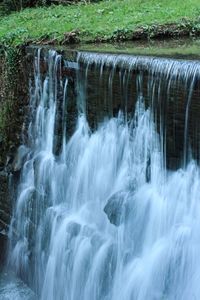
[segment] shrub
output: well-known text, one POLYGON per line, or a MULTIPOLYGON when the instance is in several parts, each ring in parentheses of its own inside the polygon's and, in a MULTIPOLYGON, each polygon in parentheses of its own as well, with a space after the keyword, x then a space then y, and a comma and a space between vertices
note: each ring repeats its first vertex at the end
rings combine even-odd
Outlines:
POLYGON ((12 11, 18 11, 24 8, 29 7, 33 7, 37 5, 45 5, 50 4, 50 0, 0 0, 0 7, 1 13, 8 13, 12 11))
POLYGON ((82 2, 86 4, 86 3, 95 2, 99 2, 100 0, 57 0, 0 0, 0 15, 9 13, 13 11, 19 11, 24 8, 28 7, 43 6, 53 4, 66 4, 82 2))

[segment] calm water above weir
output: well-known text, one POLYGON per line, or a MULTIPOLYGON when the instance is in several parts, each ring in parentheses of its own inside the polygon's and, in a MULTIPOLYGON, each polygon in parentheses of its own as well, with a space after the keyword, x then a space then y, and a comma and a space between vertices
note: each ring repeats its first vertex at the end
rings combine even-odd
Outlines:
POLYGON ((111 55, 79 52, 76 63, 65 62, 62 56, 54 51, 49 51, 46 57, 39 49, 35 58, 34 77, 30 86, 30 114, 26 126, 28 134, 24 137, 25 143, 18 150, 18 163, 23 165, 17 190, 11 225, 10 236, 9 266, 36 292, 38 299, 45 300, 176 300, 200 299, 200 266, 199 262, 200 244, 200 199, 199 136, 200 132, 198 104, 199 96, 200 62, 121 55, 111 55))
MULTIPOLYGON (((106 52, 122 54, 141 55, 155 56, 179 58, 192 59, 199 59, 200 57, 199 49, 200 49, 200 38, 180 38, 178 39, 167 39, 163 40, 161 39, 153 40, 149 40, 129 42, 118 42, 110 44, 105 43, 95 44, 88 45, 88 44, 77 46, 78 45, 71 46, 71 48, 77 50, 84 51, 92 51, 105 53, 106 52)), ((63 47, 60 49, 63 50, 63 47)))

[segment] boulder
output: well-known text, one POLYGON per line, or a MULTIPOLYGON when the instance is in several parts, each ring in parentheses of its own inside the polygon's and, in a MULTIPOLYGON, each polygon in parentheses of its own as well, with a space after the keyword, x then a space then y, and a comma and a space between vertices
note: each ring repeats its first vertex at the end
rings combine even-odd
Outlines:
POLYGON ((123 222, 127 204, 126 205, 127 193, 128 192, 120 191, 111 196, 107 201, 107 202, 104 208, 104 212, 105 212, 111 224, 115 224, 113 225, 118 226, 123 222))

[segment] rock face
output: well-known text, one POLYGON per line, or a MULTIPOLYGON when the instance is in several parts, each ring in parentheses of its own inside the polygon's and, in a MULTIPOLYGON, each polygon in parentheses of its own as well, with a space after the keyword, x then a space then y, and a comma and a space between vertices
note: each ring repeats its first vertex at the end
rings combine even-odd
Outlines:
POLYGON ((1 172, 0 173, 0 230, 2 230, 4 226, 4 224, 9 224, 10 207, 9 194, 9 178, 7 173, 3 171, 1 172))
POLYGON ((4 259, 5 261, 5 257, 7 246, 7 239, 8 229, 8 225, 10 221, 10 209, 11 207, 9 197, 9 190, 8 192, 9 184, 9 179, 7 175, 4 171, 1 171, 0 174, 0 264, 3 264, 4 259))
POLYGON ((3 51, 0 55, 0 134, 0 263, 4 262, 7 243, 7 236, 9 228, 10 218, 12 210, 11 199, 9 191, 9 179, 13 173, 15 178, 20 166, 16 164, 15 159, 18 147, 22 142, 23 125, 27 116, 29 96, 29 75, 32 68, 33 62, 24 52, 23 50, 15 52, 17 50, 11 49, 4 54, 3 51))

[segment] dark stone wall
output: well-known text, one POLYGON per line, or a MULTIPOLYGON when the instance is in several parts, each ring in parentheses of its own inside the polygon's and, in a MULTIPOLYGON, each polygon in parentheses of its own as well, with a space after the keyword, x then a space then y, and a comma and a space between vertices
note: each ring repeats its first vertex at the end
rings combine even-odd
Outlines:
MULTIPOLYGON (((147 67, 143 71, 136 69, 130 75, 125 69, 115 66, 115 70, 112 75, 110 67, 104 67, 101 76, 100 66, 91 65, 87 70, 87 82, 84 82, 87 65, 84 63, 80 63, 78 72, 75 66, 68 67, 63 63, 62 73, 64 77, 69 76, 69 98, 67 110, 67 129, 68 137, 70 137, 74 130, 76 124, 78 105, 76 101, 79 92, 77 89, 77 80, 81 88, 85 89, 85 109, 90 127, 95 130, 100 122, 106 117, 110 117, 117 116, 119 110, 124 111, 128 118, 133 117, 138 94, 141 94, 140 88, 145 101, 145 104, 147 108, 153 104, 153 109, 158 131, 160 131, 161 121, 164 126, 165 136, 163 144, 163 149, 166 154, 166 164, 169 169, 176 169, 183 165, 185 123, 186 109, 189 90, 186 89, 184 80, 177 83, 176 78, 172 79, 170 89, 168 89, 168 81, 163 79, 160 84, 159 74, 154 74, 155 78, 150 79, 155 81, 155 96, 153 100, 152 90, 149 90, 149 73, 147 67), (137 79, 139 73, 143 75, 141 88, 138 84, 137 79), (125 77, 125 85, 122 84, 125 77), (129 80, 126 80, 129 75, 129 80)), ((187 141, 187 147, 190 143, 192 156, 200 162, 200 106, 199 102, 200 96, 200 80, 198 79, 195 84, 192 94, 189 110, 187 141)), ((75 62, 77 57, 77 51, 65 49, 56 49, 67 61, 75 62)), ((44 75, 48 69, 44 59, 48 52, 48 47, 42 49, 41 62, 41 70, 44 75)), ((37 48, 29 47, 26 50, 30 56, 34 56, 37 48)), ((56 135, 59 142, 59 125, 56 130, 56 135)), ((56 153, 60 152, 55 149, 56 153)))
MULTIPOLYGON (((25 121, 27 116, 29 96, 29 75, 32 71, 32 67, 33 63, 30 59, 29 55, 26 54, 23 49, 18 49, 17 54, 12 56, 13 60, 9 61, 8 58, 9 53, 1 53, 0 58, 0 134, 0 263, 5 257, 6 243, 12 209, 10 190, 13 185, 9 186, 10 177, 16 178, 19 174, 15 169, 15 157, 18 146, 22 143, 23 137, 23 124, 25 121)), ((11 181, 15 183, 15 180, 11 181)))
MULTIPOLYGON (((151 106, 154 113, 154 119, 159 133, 162 126, 164 130, 163 149, 166 155, 166 166, 170 169, 176 169, 183 166, 184 154, 184 142, 186 110, 188 98, 189 89, 185 88, 185 82, 178 82, 172 79, 170 89, 168 89, 168 80, 159 81, 159 73, 155 82, 154 90, 155 96, 153 96, 153 90, 149 89, 149 80, 155 80, 149 77, 148 72, 144 72, 142 78, 142 85, 140 88, 137 83, 137 76, 140 72, 134 71, 130 74, 128 84, 122 85, 124 72, 116 68, 116 70, 113 75, 112 88, 109 85, 110 70, 105 68, 101 78, 99 69, 94 66, 87 71, 86 104, 86 111, 88 116, 88 120, 92 128, 96 128, 99 123, 106 117, 112 117, 118 115, 119 110, 124 111, 129 120, 134 115, 135 105, 138 95, 143 96, 147 108, 151 106)), ((200 162, 200 106, 200 80, 197 80, 193 90, 189 107, 188 128, 186 146, 191 146, 191 152, 194 159, 200 162)), ((81 70, 82 74, 82 81, 83 81, 85 70, 85 65, 83 65, 81 70)))
POLYGON ((10 209, 11 207, 8 188, 9 186, 9 179, 4 172, 5 171, 1 171, 0 174, 0 265, 2 265, 5 260, 6 257, 7 243, 8 225, 10 221, 10 209))

